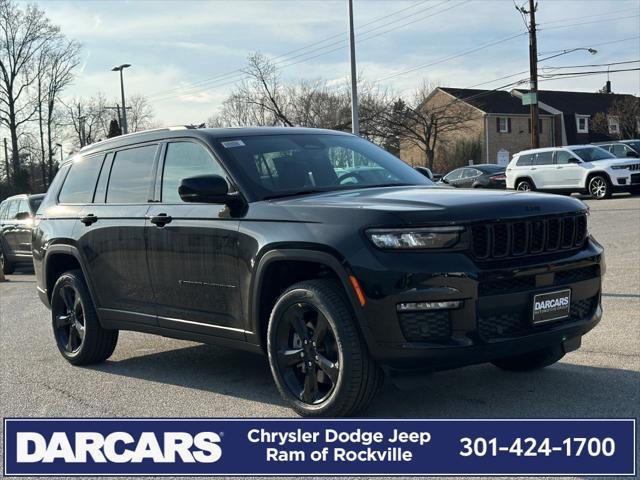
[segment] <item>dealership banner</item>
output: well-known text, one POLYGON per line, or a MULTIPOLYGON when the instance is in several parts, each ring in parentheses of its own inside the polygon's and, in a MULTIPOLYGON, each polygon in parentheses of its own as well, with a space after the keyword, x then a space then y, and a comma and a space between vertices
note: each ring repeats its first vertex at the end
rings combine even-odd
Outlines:
POLYGON ((285 475, 548 475, 636 475, 635 419, 395 419, 375 420, 355 419, 333 420, 286 419, 51 419, 14 418, 4 420, 4 475, 285 475))

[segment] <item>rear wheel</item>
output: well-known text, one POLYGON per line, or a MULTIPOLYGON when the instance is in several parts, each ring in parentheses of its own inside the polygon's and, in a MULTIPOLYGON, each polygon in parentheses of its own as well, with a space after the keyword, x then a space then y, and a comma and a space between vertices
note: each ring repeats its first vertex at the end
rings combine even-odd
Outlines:
POLYGON ((7 275, 14 273, 15 269, 15 263, 8 260, 6 256, 2 247, 0 247, 0 269, 1 267, 3 273, 7 275))
POLYGON ((521 191, 533 191, 534 189, 533 183, 529 180, 527 179, 523 179, 518 181, 516 186, 516 190, 521 191))
POLYGON ((605 176, 601 175, 595 175, 589 180, 588 185, 588 191, 591 197, 598 200, 605 199, 610 197, 612 193, 612 187, 609 181, 605 176))
POLYGON ((495 360, 491 363, 504 370, 513 371, 529 371, 543 368, 553 364, 560 360, 564 355, 563 349, 559 347, 551 347, 520 355, 495 360))
POLYGON ((269 361, 275 382, 283 398, 299 414, 305 416, 342 416, 355 414, 367 407, 382 383, 383 373, 370 356, 356 325, 350 306, 339 285, 331 280, 312 280, 295 284, 281 295, 273 309, 268 328, 268 349, 269 361))
POLYGON ((81 271, 77 270, 72 270, 61 275, 54 285, 51 298, 52 324, 57 347, 65 359, 75 365, 85 365, 101 362, 110 357, 116 347, 118 336, 118 331, 104 329, 99 323, 95 308, 81 271))

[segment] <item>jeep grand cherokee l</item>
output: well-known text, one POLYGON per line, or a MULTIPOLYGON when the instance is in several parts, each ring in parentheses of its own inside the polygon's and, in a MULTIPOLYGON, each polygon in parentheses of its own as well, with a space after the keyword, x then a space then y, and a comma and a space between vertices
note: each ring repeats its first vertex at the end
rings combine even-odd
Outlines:
POLYGON ((574 146, 546 148, 522 151, 515 155, 506 170, 506 188, 524 191, 538 190, 559 193, 588 193, 592 198, 600 200, 608 198, 615 192, 628 191, 634 193, 640 192, 640 160, 633 158, 618 158, 603 148, 591 145, 578 145, 574 146))
POLYGON ((360 137, 338 132, 300 128, 206 129, 173 128, 122 136, 91 145, 62 165, 42 205, 32 240, 39 296, 51 308, 53 331, 59 351, 71 364, 80 365, 103 361, 113 353, 121 329, 236 347, 266 353, 278 390, 293 409, 304 415, 351 415, 367 407, 387 373, 436 370, 489 361, 504 369, 519 371, 548 366, 580 346, 581 337, 599 323, 603 249, 587 234, 587 207, 577 199, 523 192, 460 190, 437 186, 397 158, 360 137), (374 168, 386 171, 383 177, 359 174, 374 168))

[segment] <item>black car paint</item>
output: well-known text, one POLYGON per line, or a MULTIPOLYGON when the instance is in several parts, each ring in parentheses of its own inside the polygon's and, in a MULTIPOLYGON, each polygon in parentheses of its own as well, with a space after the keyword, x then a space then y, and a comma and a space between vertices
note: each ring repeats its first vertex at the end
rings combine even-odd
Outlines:
MULTIPOLYGON (((74 257, 84 272, 103 327, 127 329, 260 351, 264 349, 264 333, 269 311, 262 298, 271 281, 270 270, 281 262, 301 262, 311 270, 318 266, 341 281, 371 355, 384 366, 406 369, 438 369, 481 362, 550 345, 564 345, 566 350, 576 348, 576 341, 600 321, 600 273, 604 273, 603 248, 590 237, 582 249, 547 255, 483 263, 475 261, 466 251, 394 252, 376 249, 364 235, 367 228, 448 225, 470 225, 489 221, 587 211, 585 205, 576 199, 535 193, 463 190, 427 185, 346 190, 256 201, 234 174, 235 169, 215 147, 218 139, 267 134, 340 134, 326 130, 288 129, 221 129, 165 130, 122 137, 92 145, 82 154, 106 153, 134 144, 182 139, 201 143, 221 159, 236 187, 248 202, 241 208, 210 204, 161 204, 157 184, 150 186, 149 203, 136 205, 59 205, 56 198, 67 167, 62 168, 41 207, 32 238, 38 293, 47 306, 59 259, 74 257), (483 341, 477 334, 477 309, 494 305, 522 305, 531 301, 535 293, 554 291, 554 273, 594 265, 601 272, 594 278, 571 285, 576 299, 598 296, 598 308, 586 318, 551 325, 531 334, 494 342, 483 341), (463 307, 452 313, 453 335, 446 343, 407 342, 399 326, 395 305, 403 301, 463 300, 463 307), (535 288, 481 299, 478 294, 480 281, 516 281, 525 277, 535 279, 535 288), (352 276, 359 281, 367 301, 362 306, 350 282, 352 276), (172 220, 159 227, 149 219, 164 213, 172 220), (87 215, 94 215, 98 221, 80 222, 87 215)), ((96 191, 101 192, 102 176, 96 191)))
POLYGON ((0 218, 0 241, 4 254, 9 261, 17 263, 30 263, 32 258, 31 249, 31 242, 33 223, 33 217, 35 216, 37 208, 37 199, 43 198, 45 194, 40 194, 30 195, 24 194, 7 198, 4 202, 20 200, 24 199, 29 211, 17 212, 19 214, 23 213, 29 215, 25 218, 0 218))
POLYGON ((469 169, 473 169, 481 172, 480 174, 475 176, 457 179, 458 180, 446 181, 447 173, 439 182, 459 188, 481 188, 504 189, 506 188, 506 177, 504 177, 506 167, 492 164, 481 164, 479 165, 474 165, 453 170, 452 173, 458 170, 469 169), (502 179, 493 178, 499 175, 503 175, 502 179))

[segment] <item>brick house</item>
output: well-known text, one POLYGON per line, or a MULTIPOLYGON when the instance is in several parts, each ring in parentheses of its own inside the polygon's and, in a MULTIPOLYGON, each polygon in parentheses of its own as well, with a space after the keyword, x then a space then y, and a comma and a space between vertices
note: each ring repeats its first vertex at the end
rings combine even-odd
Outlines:
MULTIPOLYGON (((422 104, 434 108, 444 103, 458 100, 468 107, 470 114, 462 129, 440 138, 435 147, 434 171, 442 172, 467 164, 471 160, 475 163, 493 163, 506 164, 515 153, 530 148, 531 138, 530 107, 522 104, 522 96, 526 91, 515 89, 511 91, 468 89, 437 87, 422 104), (473 141, 479 144, 474 158, 457 158, 452 163, 451 152, 456 142, 473 141)), ((540 147, 558 146, 607 140, 607 136, 589 131, 589 119, 598 112, 606 112, 618 98, 636 98, 628 95, 554 91, 539 91, 539 117, 540 147)), ((406 141, 400 141, 400 158, 413 165, 424 164, 424 154, 417 147, 406 141)))

